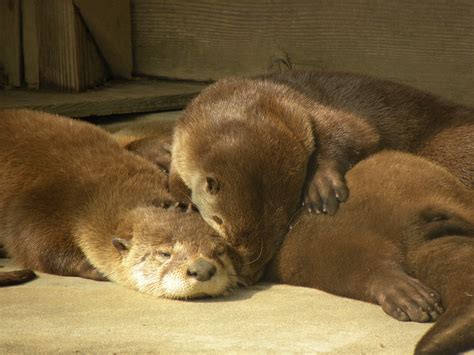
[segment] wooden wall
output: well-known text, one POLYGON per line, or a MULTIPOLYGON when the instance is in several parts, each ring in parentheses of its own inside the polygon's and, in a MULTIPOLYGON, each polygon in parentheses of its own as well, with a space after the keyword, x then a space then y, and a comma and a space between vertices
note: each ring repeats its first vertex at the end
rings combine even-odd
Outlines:
POLYGON ((17 87, 21 85, 22 77, 22 66, 21 57, 22 53, 21 42, 21 22, 20 7, 21 5, 19 0, 1 0, 0 3, 0 88, 4 86, 11 87, 17 87))
POLYGON ((437 0, 357 0, 254 0, 194 0, 134 0, 132 4, 132 36, 135 74, 182 79, 212 80, 231 75, 255 74, 287 67, 350 71, 374 75, 410 84, 450 98, 459 102, 474 104, 474 0, 441 1, 437 0))

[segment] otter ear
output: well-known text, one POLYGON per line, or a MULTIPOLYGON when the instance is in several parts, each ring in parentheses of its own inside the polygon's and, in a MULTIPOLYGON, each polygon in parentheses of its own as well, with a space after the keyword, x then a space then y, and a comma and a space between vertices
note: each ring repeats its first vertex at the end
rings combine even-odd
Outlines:
POLYGON ((217 179, 213 177, 207 176, 206 179, 206 190, 209 194, 216 195, 220 188, 219 183, 217 179))
POLYGON ((121 253, 127 252, 130 248, 131 241, 123 238, 117 237, 113 237, 112 242, 112 243, 117 250, 121 253))

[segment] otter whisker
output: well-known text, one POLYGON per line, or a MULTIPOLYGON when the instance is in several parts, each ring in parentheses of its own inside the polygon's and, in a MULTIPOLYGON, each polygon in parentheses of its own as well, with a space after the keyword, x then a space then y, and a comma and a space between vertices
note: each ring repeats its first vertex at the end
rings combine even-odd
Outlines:
POLYGON ((256 262, 260 259, 263 254, 264 244, 262 239, 259 241, 261 242, 260 245, 260 250, 259 254, 256 259, 253 260, 247 263, 241 264, 247 266, 248 265, 252 264, 256 262))
POLYGON ((296 218, 300 216, 300 212, 304 209, 300 208, 297 208, 289 220, 288 224, 286 229, 288 230, 292 230, 301 220, 301 218, 297 219, 295 223, 292 226, 292 223, 296 218))

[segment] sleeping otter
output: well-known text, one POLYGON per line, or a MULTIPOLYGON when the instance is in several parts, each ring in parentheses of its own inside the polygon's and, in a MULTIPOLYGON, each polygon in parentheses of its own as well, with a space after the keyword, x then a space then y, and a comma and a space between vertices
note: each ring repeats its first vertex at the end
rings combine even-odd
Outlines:
POLYGON ((175 239, 176 213, 157 207, 171 200, 166 188, 167 179, 152 163, 124 150, 105 132, 89 124, 58 116, 25 110, 8 110, 0 112, 0 242, 15 261, 24 267, 53 274, 84 277, 99 280, 108 279, 153 295, 176 298, 189 298, 223 293, 236 286, 237 280, 234 275, 239 271, 237 257, 233 257, 227 245, 204 223, 202 228, 197 228, 199 216, 188 216, 192 229, 181 227, 183 235, 178 244, 175 239), (196 231, 207 236, 198 245, 191 237, 196 231), (176 291, 177 270, 179 270, 180 292, 176 291), (177 247, 177 257, 170 257, 170 251, 177 247))
POLYGON ((305 207, 315 211, 325 211, 334 215, 340 201, 344 201, 348 194, 344 176, 348 169, 362 159, 382 149, 392 149, 415 153, 443 165, 469 188, 473 188, 474 166, 474 110, 454 104, 407 86, 354 74, 313 72, 288 72, 252 78, 231 78, 221 80, 205 89, 186 108, 174 131, 170 176, 170 188, 181 199, 190 199, 199 209, 204 219, 229 242, 239 241, 247 252, 247 260, 257 259, 261 267, 271 258, 273 247, 283 236, 290 220, 300 203, 303 189, 305 207))

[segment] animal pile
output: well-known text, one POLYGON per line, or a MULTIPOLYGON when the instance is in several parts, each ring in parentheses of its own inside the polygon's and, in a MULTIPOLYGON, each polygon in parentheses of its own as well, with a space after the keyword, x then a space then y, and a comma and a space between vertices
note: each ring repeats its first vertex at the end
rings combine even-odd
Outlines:
POLYGON ((0 239, 8 254, 27 268, 59 274, 111 280, 153 295, 176 298, 223 295, 239 284, 248 285, 262 279, 324 290, 335 294, 379 304, 386 313, 401 321, 438 321, 418 343, 416 353, 456 353, 474 348, 474 130, 474 110, 400 84, 347 73, 290 72, 259 77, 223 79, 208 87, 188 105, 170 138, 155 133, 127 145, 128 153, 99 129, 63 118, 26 111, 1 112, 0 239), (194 205, 201 214, 166 208, 176 202, 194 205), (172 137, 171 153, 166 146, 172 137))

